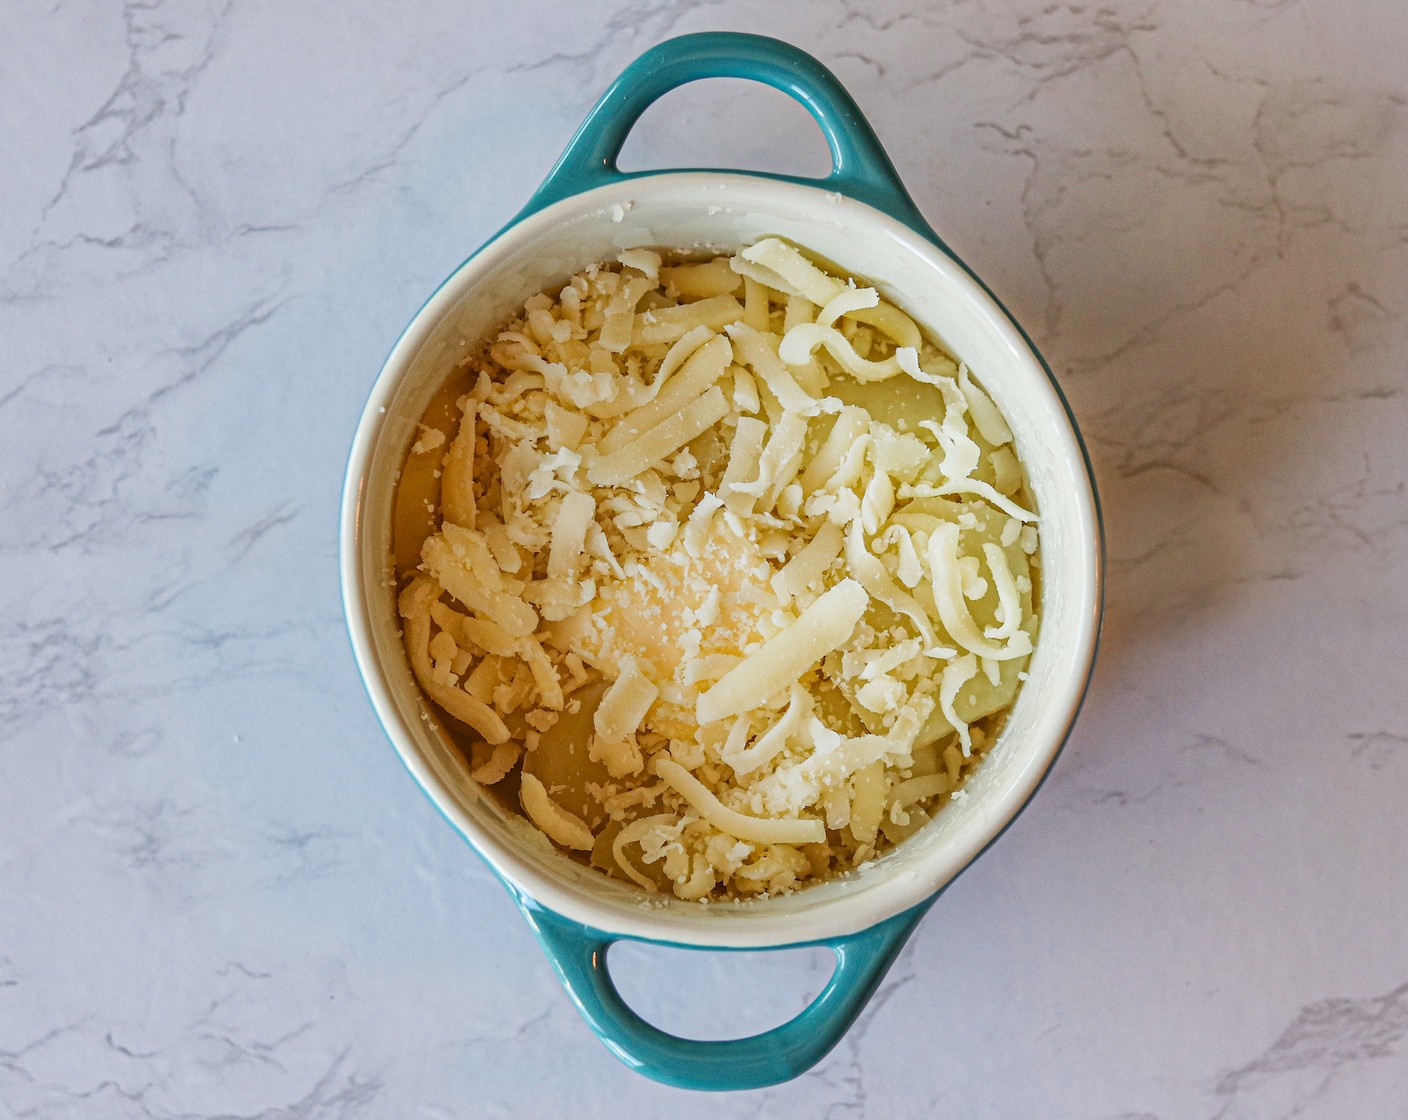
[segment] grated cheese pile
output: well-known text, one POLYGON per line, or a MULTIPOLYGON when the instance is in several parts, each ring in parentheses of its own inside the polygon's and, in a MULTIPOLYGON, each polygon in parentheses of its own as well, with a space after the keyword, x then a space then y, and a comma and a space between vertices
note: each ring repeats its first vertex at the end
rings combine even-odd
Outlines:
POLYGON ((555 845, 642 889, 700 901, 775 894, 854 868, 918 830, 961 786, 993 738, 1020 685, 1036 628, 1037 530, 1006 421, 978 383, 873 289, 826 273, 788 243, 769 237, 729 257, 675 265, 642 248, 572 277, 556 296, 536 295, 464 372, 445 423, 424 425, 403 474, 433 481, 419 500, 428 512, 398 601, 408 659, 418 682, 460 735, 476 781, 492 786, 555 845))

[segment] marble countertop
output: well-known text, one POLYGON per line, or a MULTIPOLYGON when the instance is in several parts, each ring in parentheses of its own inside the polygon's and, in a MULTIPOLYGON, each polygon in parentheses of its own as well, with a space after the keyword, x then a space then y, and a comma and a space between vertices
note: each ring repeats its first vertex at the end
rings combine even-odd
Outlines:
MULTIPOLYGON (((678 0, 561 5, 60 0, 7 6, 0 42, 0 1095, 4 1117, 173 1118, 962 1116, 971 1120, 1330 1120, 1408 1115, 1408 449, 1408 88, 1401 61, 1408 11, 1398 0, 1158 0, 759 4, 678 0), (704 28, 758 30, 791 39, 833 66, 869 114, 925 214, 1025 322, 1064 384, 1090 443, 1108 516, 1110 583, 1105 647, 1085 714, 1045 790, 1013 830, 935 906, 857 1027, 820 1067, 787 1087, 716 1098, 642 1081, 608 1056, 573 1011, 510 900, 408 780, 371 715, 344 638, 336 574, 336 507, 349 436, 386 349, 429 290, 523 203, 607 81, 652 41, 704 28)), ((824 955, 720 956, 628 948, 618 966, 632 1001, 665 1027, 719 1035, 778 1023, 824 982, 824 955)), ((770 91, 717 82, 670 94, 631 138, 629 165, 725 164, 817 173, 825 148, 801 111, 770 91)))

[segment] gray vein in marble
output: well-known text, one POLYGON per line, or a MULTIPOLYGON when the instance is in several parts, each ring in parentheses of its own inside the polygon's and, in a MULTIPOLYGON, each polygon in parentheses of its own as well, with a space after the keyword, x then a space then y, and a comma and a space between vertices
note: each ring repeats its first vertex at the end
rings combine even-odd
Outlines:
POLYGON ((1296 509, 1288 520, 1290 526, 1307 534, 1318 534, 1332 540, 1344 541, 1350 548, 1361 548, 1386 557, 1393 554, 1396 542, 1408 528, 1408 480, 1382 482, 1376 464, 1365 454, 1362 469, 1352 482, 1321 494, 1313 495, 1296 509))
POLYGON ((333 875, 340 867, 337 850, 351 834, 343 830, 331 829, 311 830, 279 825, 266 833, 267 843, 275 850, 274 861, 280 865, 277 871, 267 879, 265 885, 272 887, 283 888, 304 884, 333 875))
POLYGON ((151 590, 145 601, 145 608, 155 614, 162 613, 193 591, 206 588, 232 571, 268 537, 294 522, 302 507, 290 501, 281 501, 271 511, 237 532, 219 550, 211 550, 200 562, 182 557, 168 567, 168 573, 151 590))
MULTIPOLYGON (((21 265, 36 257, 60 254, 79 245, 105 249, 131 249, 148 258, 141 266, 145 270, 161 264, 179 241, 174 231, 149 225, 138 200, 130 226, 107 237, 79 229, 65 240, 40 239, 55 212, 71 200, 78 181, 91 182, 95 174, 108 168, 130 171, 139 160, 139 149, 148 150, 147 134, 181 117, 192 89, 219 52, 219 31, 235 0, 226 0, 203 31, 205 35, 186 27, 171 5, 126 0, 121 7, 127 53, 126 70, 108 98, 73 132, 74 150, 68 167, 49 201, 44 206, 28 247, 12 264, 21 265), (192 54, 186 51, 193 41, 202 38, 192 54), (167 56, 184 56, 179 64, 167 56)), ((201 204, 179 176, 174 163, 174 138, 165 138, 167 175, 186 190, 194 206, 201 204)), ((27 292, 12 289, 12 294, 42 295, 42 288, 27 292)))
MULTIPOLYGON (((1343 339, 1349 352, 1357 355, 1371 352, 1382 347, 1385 327, 1400 320, 1403 316, 1363 289, 1358 282, 1349 281, 1341 293, 1330 299, 1331 329, 1343 339)), ((1391 399, 1401 394, 1401 389, 1385 386, 1375 391, 1380 399, 1391 399)))
POLYGON ((1186 753, 1195 753, 1208 752, 1226 761, 1253 767, 1262 767, 1263 760, 1239 745, 1222 736, 1200 733, 1179 749, 1186 753))
POLYGON ((33 1076, 24 1068, 23 1061, 27 1056, 42 1049, 58 1039, 76 1032, 83 1026, 82 1021, 52 1028, 37 1037, 15 1049, 0 1049, 0 1067, 33 1081, 33 1076))
MULTIPOLYGON (((282 675, 295 680, 309 670, 295 652, 280 645, 280 639, 310 634, 324 638, 339 633, 342 623, 340 616, 312 614, 284 621, 242 626, 219 626, 188 619, 175 629, 153 630, 137 635, 123 629, 121 638, 107 631, 102 618, 74 621, 62 616, 10 619, 9 632, 0 634, 0 743, 18 739, 31 724, 58 711, 110 700, 138 701, 154 690, 193 690, 246 676, 282 675), (143 652, 184 647, 184 657, 170 661, 160 656, 145 670, 143 652)), ((148 730, 116 738, 111 749, 126 756, 146 754, 160 743, 160 737, 148 730)))
POLYGON ((727 0, 664 0, 658 3, 641 2, 631 3, 614 12, 606 19, 601 34, 588 46, 578 51, 559 51, 530 62, 512 64, 505 68, 505 73, 531 73, 563 66, 582 70, 582 82, 590 81, 604 61, 603 55, 625 35, 632 44, 644 39, 657 40, 670 36, 683 18, 697 11, 723 4, 727 0))
POLYGON ((1127 808, 1132 805, 1141 805, 1171 790, 1184 787, 1189 783, 1183 781, 1157 783, 1139 794, 1119 789, 1088 788, 1075 791, 1077 797, 1081 798, 1086 807, 1099 807, 1113 805, 1121 809, 1127 808))
POLYGON ((838 32, 844 32, 849 24, 856 22, 864 23, 872 32, 886 33, 902 23, 912 21, 924 23, 924 15, 922 11, 900 11, 889 17, 877 16, 874 12, 873 6, 863 6, 859 7, 849 4, 843 4, 845 14, 835 27, 838 32))
POLYGON ((93 697, 96 687, 96 676, 92 668, 93 659, 105 643, 102 637, 78 634, 66 619, 55 617, 32 623, 21 620, 11 620, 8 635, 0 635, 0 650, 7 668, 0 672, 0 724, 10 731, 0 730, 0 741, 8 738, 29 713, 80 703, 93 697))
MULTIPOLYGON (((373 181, 382 173, 395 167, 404 153, 414 142, 426 124, 441 105, 462 91, 485 72, 480 68, 463 73, 447 84, 435 90, 413 122, 395 140, 388 148, 375 156, 374 161, 351 176, 332 184, 325 192, 325 199, 354 193, 373 181)), ((279 226, 265 227, 240 227, 247 232, 251 229, 278 230, 279 226)), ((288 228, 300 229, 301 221, 288 228)))
POLYGON ((1371 770, 1383 770, 1394 760, 1408 759, 1408 734, 1383 730, 1350 732, 1346 736, 1354 759, 1364 761, 1371 770))
POLYGON ((289 304, 291 297, 272 299, 262 296, 233 319, 191 344, 175 347, 156 358, 152 364, 172 370, 138 402, 97 430, 85 456, 60 469, 39 469, 18 488, 18 504, 13 496, 6 503, 45 512, 42 520, 12 522, 8 532, 0 529, 0 556, 8 551, 90 552, 110 546, 113 539, 151 522, 199 517, 203 495, 219 468, 212 465, 192 468, 168 480, 153 494, 148 487, 138 487, 135 501, 126 497, 127 484, 140 476, 146 452, 159 439, 153 411, 168 398, 209 372, 243 335, 267 323, 289 304))
POLYGON ((191 825, 201 817, 202 806, 178 804, 166 797, 150 802, 114 804, 92 820, 92 827, 109 838, 110 852, 124 869, 163 878, 188 870, 207 868, 217 854, 194 839, 191 825))
POLYGON ((231 565, 237 563, 247 555, 265 536, 279 528, 288 525, 298 516, 301 507, 289 502, 281 502, 273 511, 240 531, 231 538, 229 545, 232 554, 229 561, 231 565))
POLYGON ((1222 1103, 1212 1120, 1244 1115, 1249 1098, 1254 1109, 1259 1095, 1273 1093, 1279 1110, 1289 1104, 1289 1110, 1279 1114, 1288 1118, 1300 1115, 1336 1082, 1361 1064, 1402 1056, 1402 1042, 1408 1034, 1408 982, 1380 997, 1328 999, 1306 1006, 1260 1057, 1223 1075, 1214 1089, 1222 1103))
MULTIPOLYGON (((1107 368, 1162 337, 1173 324, 1183 322, 1219 298, 1235 292, 1270 260, 1284 257, 1293 233, 1320 225, 1334 209, 1323 205, 1292 207, 1283 199, 1281 181, 1288 172, 1377 156, 1391 137, 1403 132, 1403 98, 1357 94, 1352 114, 1338 95, 1316 91, 1314 82, 1300 82, 1264 93, 1257 111, 1255 151, 1265 189, 1262 198, 1240 201, 1226 194, 1218 200, 1224 205, 1245 207, 1250 216, 1275 220, 1275 241, 1252 251, 1232 273, 1186 298, 1173 300, 1110 346, 1067 360, 1074 372, 1087 373, 1107 368), (1326 149, 1303 155, 1284 149, 1278 138, 1302 116, 1326 108, 1347 113, 1351 130, 1326 149)), ((1161 174, 1174 174, 1194 182, 1246 186, 1254 167, 1225 155, 1197 155, 1175 130, 1167 112, 1152 95, 1140 55, 1129 40, 1134 33, 1156 30, 1145 24, 1097 20, 1094 32, 1083 29, 1061 35, 1023 34, 1008 42, 967 39, 976 49, 991 50, 1038 73, 1022 102, 1032 101, 1042 86, 1118 57, 1128 60, 1143 106, 1153 121, 1173 163, 1157 159, 1151 166, 1161 174), (1042 53, 1047 47, 1058 48, 1053 59, 1042 53)), ((1060 221, 1066 191, 1100 178, 1126 173, 1145 159, 1132 151, 1064 151, 1019 122, 1014 128, 992 120, 978 123, 1004 140, 1003 150, 1030 162, 1023 198, 1023 218, 1032 241, 1034 262, 1046 285, 1045 336, 1049 345, 1061 339, 1064 304, 1051 253, 1071 243, 1071 236, 1060 221), (1111 170, 1105 173, 1097 164, 1108 160, 1111 170)))
POLYGON ((15 386, 0 397, 0 411, 32 390, 52 380, 60 380, 66 378, 86 379, 87 373, 82 367, 62 364, 50 364, 23 376, 15 386))
MULTIPOLYGON (((1050 6, 1033 16, 1018 16, 1018 34, 1004 39, 980 38, 962 29, 958 35, 973 48, 1004 59, 1018 68, 1032 72, 1033 80, 1026 94, 1012 108, 1035 99, 1044 85, 1078 74, 1119 54, 1126 54, 1137 73, 1140 68, 1139 57, 1131 45, 1131 39, 1136 33, 1158 31, 1158 25, 1143 15, 1127 18, 1109 8, 1098 9, 1089 21, 1082 19, 1080 10, 1050 6), (1043 30, 1050 25, 1059 25, 1061 29, 1043 30)), ((1146 108, 1162 117, 1146 96, 1146 108)))
POLYGON ((872 69, 878 78, 884 80, 887 74, 887 68, 883 61, 879 60, 864 52, 851 50, 842 52, 832 56, 834 61, 854 60, 872 69))
MULTIPOLYGON (((1002 57, 1037 74, 1024 95, 1010 108, 1014 111, 1035 99, 1044 85, 1075 75, 1119 56, 1129 62, 1144 108, 1158 123, 1158 132, 1179 164, 1195 167, 1194 178, 1204 181, 1220 182, 1216 173, 1233 162, 1225 157, 1197 157, 1174 133, 1167 114, 1152 97, 1141 60, 1130 39, 1137 33, 1158 31, 1156 25, 1137 18, 1124 23, 1111 12, 1100 12, 1090 28, 1080 27, 1058 34, 1044 34, 1030 25, 1051 18, 1056 9, 1045 9, 1039 17, 1022 17, 1023 33, 1005 41, 979 41, 965 34, 965 40, 978 52, 1002 57)), ((1039 144, 1033 131, 1026 124, 1009 129, 994 121, 978 121, 974 127, 990 129, 1009 142, 1008 153, 1026 158, 1031 165, 1022 194, 1023 219, 1032 240, 1034 259, 1049 293, 1045 313, 1045 336, 1053 341, 1060 337, 1062 304, 1058 294, 1059 281, 1048 259, 1054 248, 1069 242, 1069 235, 1048 218, 1046 212, 1060 199, 1066 187, 1049 188, 1043 180, 1043 161, 1056 154, 1049 144, 1039 144)), ((1168 323, 1197 311, 1218 296, 1233 290, 1254 271, 1254 262, 1232 279, 1193 299, 1175 304, 1110 351, 1071 363, 1077 373, 1105 367, 1158 335, 1168 323)), ((1133 152, 1073 151, 1071 161, 1063 161, 1063 170, 1079 185, 1129 169, 1137 158, 1133 152), (1111 161, 1113 170, 1105 173, 1090 165, 1101 156, 1111 161)), ((1155 163, 1159 173, 1183 175, 1178 169, 1155 163)))

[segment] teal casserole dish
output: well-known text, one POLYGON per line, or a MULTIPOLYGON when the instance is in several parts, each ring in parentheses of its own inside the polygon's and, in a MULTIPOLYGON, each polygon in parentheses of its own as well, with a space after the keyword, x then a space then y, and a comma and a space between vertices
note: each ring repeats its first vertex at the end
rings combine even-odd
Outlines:
POLYGON ((855 1020, 923 914, 947 885, 1002 833, 1037 790, 1073 726, 1093 664, 1101 618, 1102 548, 1098 506, 1089 462, 1068 406, 1043 359, 1007 311, 925 223, 853 100, 821 63, 792 46, 760 36, 713 33, 675 38, 644 53, 605 92, 545 181, 514 220, 463 264, 426 302, 395 345, 377 379, 354 437, 344 489, 340 543, 341 580, 351 645, 371 701, 391 743, 430 800, 488 864, 517 901, 573 1002, 610 1052, 646 1076, 688 1089, 745 1089, 789 1080, 822 1059, 855 1020), (386 579, 396 478, 421 414, 473 340, 482 339, 535 294, 588 265, 640 246, 731 251, 766 236, 783 236, 873 284, 950 352, 976 370, 1009 423, 1041 518, 1043 577, 1042 629, 1022 689, 1001 734, 966 790, 923 829, 858 872, 781 897, 707 905, 653 896, 599 874, 544 845, 526 844, 510 813, 472 781, 457 749, 424 717, 422 697, 404 657, 393 593, 386 579), (819 996, 795 1019, 763 1034, 723 1042, 676 1038, 646 1023, 624 1003, 611 981, 607 949, 622 938, 699 949, 767 949, 825 944, 835 952, 836 970, 819 996), (650 103, 683 83, 716 76, 757 80, 796 98, 818 122, 831 151, 833 171, 819 180, 721 170, 620 173, 615 161, 631 128, 650 103))

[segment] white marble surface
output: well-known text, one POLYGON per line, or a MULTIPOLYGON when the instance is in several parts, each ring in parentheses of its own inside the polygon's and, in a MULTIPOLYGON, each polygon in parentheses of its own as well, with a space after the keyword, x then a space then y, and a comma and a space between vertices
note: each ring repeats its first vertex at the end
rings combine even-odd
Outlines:
MULTIPOLYGON (((1408 599, 1408 210, 1408 89, 1402 62, 1408 12, 1398 0, 1113 0, 1097 5, 1001 0, 916 4, 538 3, 7 0, 0 24, 0 1116, 45 1118, 651 1116, 1268 1120, 1408 1117, 1408 599), (649 1084, 616 1064, 577 1019, 508 898, 411 785, 377 728, 345 646, 335 572, 337 490, 354 421, 387 346, 432 287, 521 204, 608 79, 649 43, 682 30, 767 30, 817 52, 853 88, 928 217, 1027 324, 1066 386, 1092 447, 1107 508, 1111 571, 1107 642, 1083 721, 1034 807, 936 906, 860 1024, 819 1069, 785 1088, 711 1099, 649 1084)), ((620 968, 637 1004, 666 1026, 719 1033, 778 1022, 822 983, 822 955, 740 959, 632 950, 620 968)), ((820 138, 781 97, 722 82, 671 95, 631 140, 635 165, 693 162, 819 170, 820 138)))

